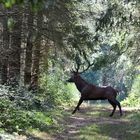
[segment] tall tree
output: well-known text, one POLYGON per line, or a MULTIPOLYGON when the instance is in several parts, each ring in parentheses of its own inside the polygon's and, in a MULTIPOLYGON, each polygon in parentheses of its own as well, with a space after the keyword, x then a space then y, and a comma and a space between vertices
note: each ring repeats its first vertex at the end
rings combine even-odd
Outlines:
POLYGON ((20 52, 21 38, 21 34, 22 16, 21 12, 18 11, 20 11, 20 7, 16 6, 15 6, 10 10, 11 14, 10 12, 8 23, 9 21, 9 29, 10 31, 9 35, 10 33, 9 40, 9 51, 8 68, 8 76, 9 84, 15 83, 14 84, 18 83, 20 74, 20 52))
POLYGON ((31 78, 31 72, 32 58, 32 53, 33 43, 34 29, 34 14, 31 10, 31 9, 26 10, 28 11, 28 15, 27 13, 28 19, 27 23, 28 25, 28 30, 27 43, 26 52, 25 67, 25 84, 28 85, 30 84, 31 78))
POLYGON ((22 26, 21 37, 21 41, 20 56, 20 86, 24 86, 25 84, 25 74, 26 62, 26 58, 27 44, 27 40, 29 32, 28 29, 28 9, 29 9, 27 4, 26 4, 23 9, 22 16, 22 24, 21 28, 22 26))
POLYGON ((39 72, 39 68, 40 56, 41 58, 40 54, 40 50, 42 41, 42 35, 40 31, 40 28, 42 28, 43 18, 43 14, 44 13, 41 12, 37 13, 37 15, 34 22, 35 22, 37 28, 36 29, 36 39, 33 45, 32 59, 31 74, 31 82, 30 87, 34 89, 36 89, 38 86, 39 72))
MULTIPOLYGON (((4 19, 2 21, 2 28, 3 28, 1 36, 2 37, 1 50, 0 48, 1 52, 0 58, 1 60, 1 83, 4 84, 7 82, 7 78, 8 64, 8 55, 9 39, 9 32, 7 24, 7 21, 8 17, 6 16, 2 16, 4 17, 0 19, 4 19)), ((1 8, 2 14, 5 15, 6 15, 7 10, 2 7, 1 8)))

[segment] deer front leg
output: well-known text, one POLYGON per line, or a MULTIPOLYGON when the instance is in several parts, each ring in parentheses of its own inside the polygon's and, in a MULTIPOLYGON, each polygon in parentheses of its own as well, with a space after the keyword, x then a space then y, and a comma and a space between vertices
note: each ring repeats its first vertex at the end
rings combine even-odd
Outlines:
POLYGON ((72 113, 73 115, 79 108, 79 107, 83 101, 83 99, 81 97, 75 109, 72 113))

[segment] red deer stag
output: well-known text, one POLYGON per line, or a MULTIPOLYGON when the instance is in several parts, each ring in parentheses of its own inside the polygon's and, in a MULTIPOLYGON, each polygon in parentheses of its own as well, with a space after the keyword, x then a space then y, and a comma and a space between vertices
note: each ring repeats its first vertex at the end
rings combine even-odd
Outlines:
POLYGON ((105 100, 107 99, 109 103, 113 106, 113 110, 111 114, 110 113, 110 117, 113 116, 114 113, 116 109, 116 105, 117 106, 119 107, 120 115, 121 116, 122 116, 122 112, 120 103, 116 99, 117 94, 117 90, 116 90, 110 86, 104 87, 99 87, 89 83, 83 79, 80 75, 77 68, 77 70, 76 71, 72 71, 72 77, 68 80, 66 81, 69 82, 74 82, 77 88, 81 94, 81 98, 80 98, 78 103, 76 107, 72 113, 73 115, 78 109, 79 111, 79 106, 81 105, 84 100, 105 100))

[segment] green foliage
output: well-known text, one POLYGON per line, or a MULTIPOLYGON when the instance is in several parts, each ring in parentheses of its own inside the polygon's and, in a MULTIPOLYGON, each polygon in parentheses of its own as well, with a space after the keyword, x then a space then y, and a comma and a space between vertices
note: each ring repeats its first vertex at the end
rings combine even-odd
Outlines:
POLYGON ((136 75, 136 76, 133 83, 132 88, 127 98, 122 102, 124 106, 136 106, 140 107, 140 75, 136 75))
POLYGON ((5 131, 12 132, 26 132, 27 129, 32 128, 37 129, 35 128, 40 128, 40 129, 44 126, 46 127, 52 124, 53 122, 53 121, 49 115, 45 113, 36 111, 32 111, 22 110, 21 107, 17 107, 13 102, 8 100, 2 100, 4 99, 0 100, 0 106, 1 112, 0 117, 0 121, 1 129, 2 127, 5 131))
POLYGON ((46 1, 42 0, 30 0, 30 4, 33 11, 37 12, 38 10, 43 9, 45 3, 44 2, 46 1))
POLYGON ((47 106, 53 106, 53 107, 57 105, 57 106, 64 105, 68 105, 72 104, 73 100, 73 97, 74 99, 76 95, 73 95, 76 93, 71 93, 76 89, 73 86, 73 85, 68 84, 65 82, 66 78, 64 77, 64 73, 59 68, 55 67, 54 66, 54 70, 53 70, 47 74, 46 73, 42 74, 41 78, 40 79, 40 86, 42 94, 44 95, 46 99, 45 98, 47 106))
POLYGON ((3 3, 6 8, 10 8, 14 5, 16 4, 20 4, 24 2, 24 0, 0 0, 0 3, 3 3))
POLYGON ((14 3, 15 5, 16 0, 5 0, 7 1, 3 1, 6 8, 10 8, 14 3))
POLYGON ((45 109, 46 108, 42 106, 45 104, 41 103, 41 99, 38 96, 34 95, 33 96, 35 97, 31 97, 29 91, 28 94, 28 99, 25 95, 27 94, 27 91, 22 89, 23 90, 17 90, 9 89, 9 87, 7 87, 1 86, 0 90, 0 94, 2 97, 0 100, 0 127, 4 130, 10 132, 21 132, 19 133, 25 132, 29 129, 38 129, 49 128, 47 127, 53 124, 53 118, 51 115, 51 114, 41 111, 45 109))
POLYGON ((2 4, 7 8, 13 8, 11 7, 18 4, 19 5, 25 5, 29 4, 31 8, 34 12, 39 12, 37 11, 42 10, 46 5, 46 7, 51 6, 53 6, 54 5, 56 1, 54 0, 48 0, 47 2, 44 0, 29 0, 31 1, 23 0, 1 0, 0 3, 4 3, 2 4))
POLYGON ((8 18, 7 25, 9 30, 12 31, 13 27, 14 29, 15 22, 13 18, 8 18))
MULTIPOLYGON (((24 4, 28 3, 26 0, 1 0, 0 2, 3 3, 6 8, 11 8, 13 5, 18 4, 24 4)), ((30 0, 29 3, 31 6, 34 11, 36 11, 44 7, 43 3, 44 5, 44 0, 30 0)))

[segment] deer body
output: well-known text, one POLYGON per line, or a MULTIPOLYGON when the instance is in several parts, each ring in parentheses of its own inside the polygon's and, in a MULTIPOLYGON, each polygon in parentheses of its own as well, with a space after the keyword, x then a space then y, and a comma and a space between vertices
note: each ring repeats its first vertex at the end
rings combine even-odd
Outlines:
POLYGON ((121 108, 120 103, 116 100, 117 92, 115 89, 110 86, 104 87, 99 87, 94 85, 87 82, 83 79, 82 78, 79 73, 75 72, 73 72, 73 76, 67 81, 70 82, 74 82, 77 88, 81 94, 81 97, 77 106, 73 112, 74 113, 75 113, 83 101, 84 100, 103 100, 107 99, 112 106, 113 106, 113 110, 111 114, 110 115, 110 116, 114 116, 113 115, 116 109, 116 106, 118 106, 120 110, 120 115, 122 115, 122 111, 121 108))
POLYGON ((116 94, 115 90, 114 90, 110 87, 108 87, 104 88, 91 85, 86 86, 82 91, 81 94, 82 98, 86 100, 87 98, 87 100, 92 99, 90 100, 99 99, 107 99, 116 98, 116 94))

